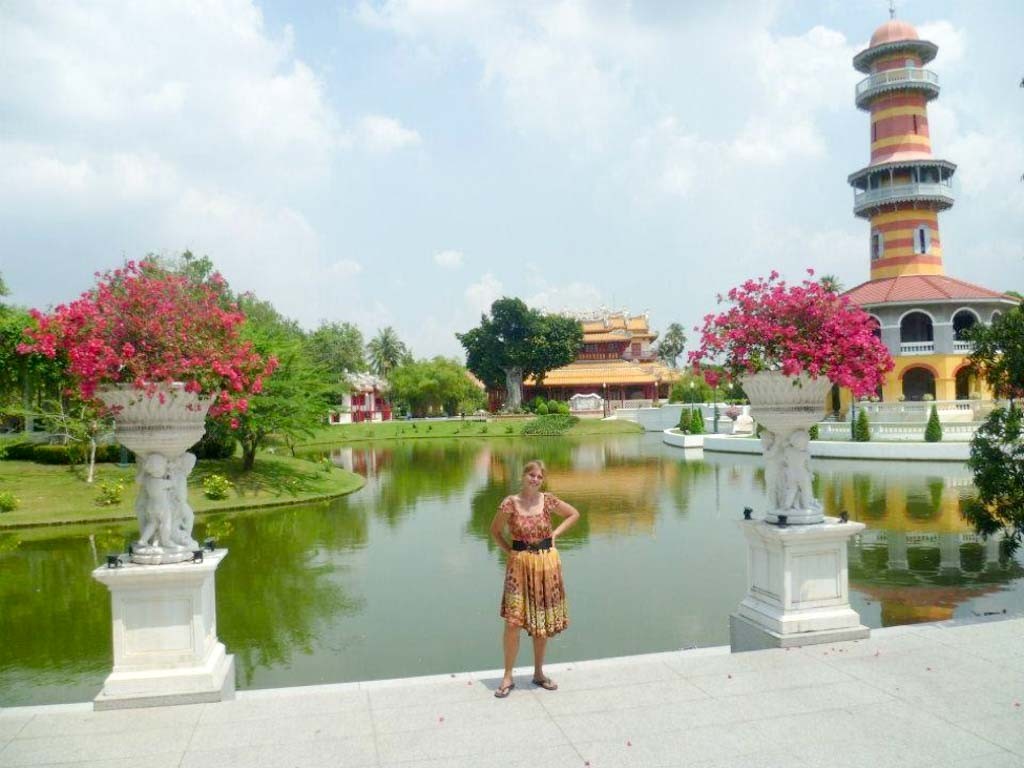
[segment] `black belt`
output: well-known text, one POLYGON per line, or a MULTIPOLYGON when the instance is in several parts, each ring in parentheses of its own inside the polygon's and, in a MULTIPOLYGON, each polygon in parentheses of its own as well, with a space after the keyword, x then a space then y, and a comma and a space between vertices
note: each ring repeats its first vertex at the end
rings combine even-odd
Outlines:
POLYGON ((535 543, 530 543, 520 540, 512 540, 512 549, 515 551, 529 551, 533 552, 546 551, 550 549, 552 545, 552 538, 547 538, 535 543))

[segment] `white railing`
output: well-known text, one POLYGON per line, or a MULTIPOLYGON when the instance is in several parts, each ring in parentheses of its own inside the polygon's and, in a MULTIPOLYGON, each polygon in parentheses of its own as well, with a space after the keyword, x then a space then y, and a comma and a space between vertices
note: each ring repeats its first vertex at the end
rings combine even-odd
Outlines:
POLYGON ((925 354, 930 354, 934 352, 934 341, 929 341, 925 342, 901 342, 900 349, 902 355, 925 354))
POLYGON ((954 340, 953 346, 954 352, 961 353, 971 353, 974 349, 974 343, 970 341, 960 340, 954 340))
POLYGON ((858 83, 855 92, 858 102, 877 90, 885 89, 890 86, 907 85, 921 85, 937 93, 939 82, 937 74, 929 70, 916 67, 903 68, 887 70, 873 74, 858 83))
MULTIPOLYGON (((922 423, 870 423, 869 428, 872 440, 882 442, 923 441, 926 425, 922 423)), ((978 425, 974 423, 942 423, 942 438, 943 442, 970 442, 978 425)), ((818 426, 820 440, 851 440, 851 428, 849 422, 820 422, 818 426)))
POLYGON ((893 200, 899 200, 919 197, 942 198, 952 203, 954 198, 951 182, 914 182, 910 183, 893 185, 867 190, 854 189, 854 201, 855 211, 863 207, 893 200))
MULTIPOLYGON (((956 400, 925 401, 921 400, 886 402, 857 402, 856 410, 866 410, 871 421, 898 423, 926 423, 931 411, 932 405, 936 407, 941 423, 952 422, 964 423, 984 421, 995 406, 995 402, 991 400, 972 399, 956 400)), ((849 421, 848 411, 845 420, 849 421)))

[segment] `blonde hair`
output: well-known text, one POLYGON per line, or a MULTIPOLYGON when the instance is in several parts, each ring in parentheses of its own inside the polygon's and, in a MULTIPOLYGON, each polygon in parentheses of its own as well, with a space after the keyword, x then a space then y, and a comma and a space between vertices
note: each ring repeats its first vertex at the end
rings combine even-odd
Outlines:
POLYGON ((534 469, 538 469, 546 476, 547 472, 546 467, 543 461, 539 459, 529 461, 525 464, 522 471, 522 476, 534 469))

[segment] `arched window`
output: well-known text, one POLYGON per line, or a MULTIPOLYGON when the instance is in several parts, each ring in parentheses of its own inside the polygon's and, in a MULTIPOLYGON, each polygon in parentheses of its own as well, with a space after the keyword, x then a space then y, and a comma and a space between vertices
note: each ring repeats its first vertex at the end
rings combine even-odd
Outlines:
POLYGON ((881 340, 881 327, 879 319, 872 315, 869 318, 869 322, 871 325, 873 334, 877 339, 881 340))
POLYGON ((923 312, 913 311, 904 316, 900 324, 900 337, 901 343, 922 342, 930 342, 934 341, 932 318, 923 312))
POLYGON ((1002 312, 998 310, 997 310, 992 313, 990 320, 990 324, 994 323, 998 318, 1002 316, 1002 312))
POLYGON ((953 316, 953 327, 956 340, 963 340, 963 333, 967 330, 975 325, 978 321, 977 317, 971 310, 960 310, 953 316))
POLYGON ((930 250, 930 228, 926 225, 920 225, 915 229, 914 240, 914 254, 927 254, 930 250))
POLYGON ((973 388, 974 380, 969 369, 965 367, 956 372, 955 379, 955 395, 957 400, 965 400, 970 398, 973 388))
POLYGON ((874 261, 880 259, 884 252, 884 237, 882 232, 878 231, 873 231, 871 235, 871 260, 874 261))
POLYGON ((913 367, 904 372, 902 379, 902 393, 907 401, 920 401, 924 399, 924 395, 929 394, 934 398, 935 394, 935 377, 930 370, 919 367, 913 367))

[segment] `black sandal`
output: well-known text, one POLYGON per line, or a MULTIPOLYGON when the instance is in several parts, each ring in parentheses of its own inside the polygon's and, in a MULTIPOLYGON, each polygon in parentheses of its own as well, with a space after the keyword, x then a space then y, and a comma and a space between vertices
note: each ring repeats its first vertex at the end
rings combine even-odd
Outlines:
POLYGON ((515 688, 515 684, 516 683, 512 682, 507 685, 501 686, 493 693, 496 698, 503 698, 507 697, 512 689, 515 688))
POLYGON ((558 689, 558 685, 548 677, 546 677, 539 679, 533 679, 532 684, 549 691, 553 691, 558 689))

